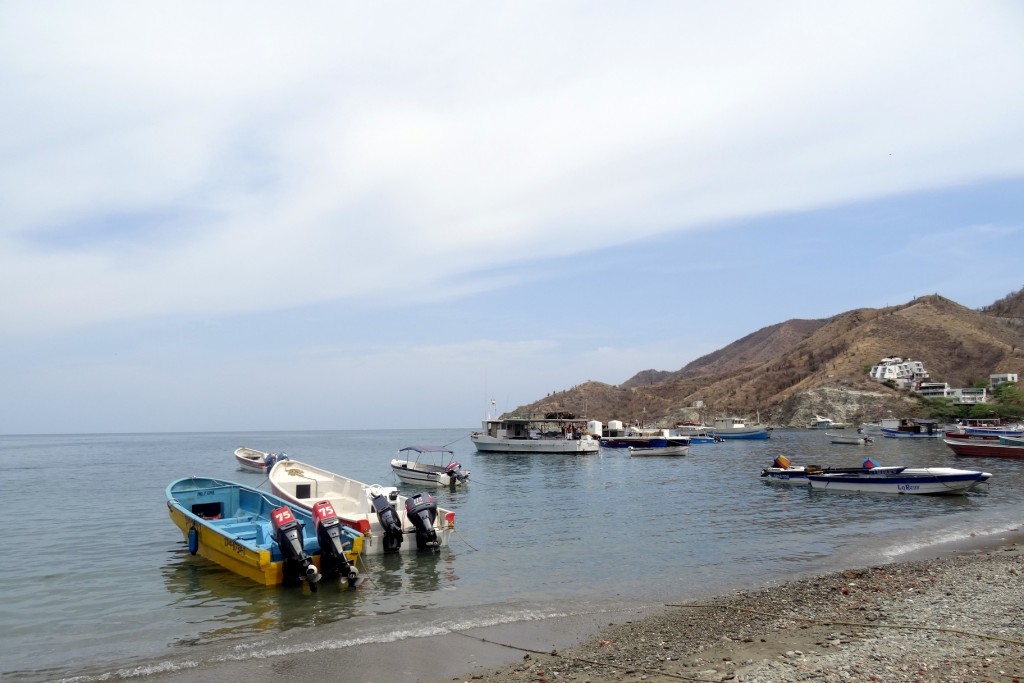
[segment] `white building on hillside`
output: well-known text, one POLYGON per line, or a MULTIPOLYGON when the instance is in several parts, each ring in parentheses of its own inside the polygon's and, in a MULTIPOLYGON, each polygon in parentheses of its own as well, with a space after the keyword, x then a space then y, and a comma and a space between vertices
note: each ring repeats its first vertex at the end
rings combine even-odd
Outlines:
POLYGON ((1009 382, 1016 383, 1018 382, 1018 373, 1001 373, 999 374, 994 374, 990 375, 990 386, 993 388, 1001 384, 1009 382))
POLYGON ((882 359, 879 364, 872 367, 869 373, 870 378, 876 381, 883 382, 889 380, 894 381, 899 388, 908 389, 913 389, 919 386, 929 378, 929 374, 925 369, 922 362, 898 357, 888 357, 882 359))

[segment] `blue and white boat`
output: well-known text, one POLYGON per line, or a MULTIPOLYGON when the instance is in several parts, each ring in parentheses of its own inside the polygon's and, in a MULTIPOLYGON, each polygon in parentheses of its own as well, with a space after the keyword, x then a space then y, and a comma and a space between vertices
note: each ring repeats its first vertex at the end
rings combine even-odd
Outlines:
POLYGON ((884 438, 941 438, 945 432, 943 425, 938 420, 919 418, 904 418, 900 419, 890 419, 882 420, 880 432, 884 438))
POLYGON ((750 424, 742 418, 734 417, 723 417, 714 419, 712 430, 715 437, 722 439, 769 439, 771 428, 758 423, 750 424))
POLYGON ((942 467, 916 468, 898 468, 897 472, 889 468, 877 467, 854 473, 808 473, 807 478, 812 490, 853 491, 878 493, 938 495, 963 494, 980 483, 988 480, 992 475, 986 472, 942 467))
POLYGON ((267 586, 307 583, 314 592, 323 576, 336 577, 351 586, 359 579, 355 563, 362 550, 362 534, 342 524, 327 501, 318 502, 311 513, 268 493, 249 486, 213 478, 191 477, 172 482, 166 489, 167 507, 171 520, 182 532, 190 553, 207 559, 235 573, 267 586))

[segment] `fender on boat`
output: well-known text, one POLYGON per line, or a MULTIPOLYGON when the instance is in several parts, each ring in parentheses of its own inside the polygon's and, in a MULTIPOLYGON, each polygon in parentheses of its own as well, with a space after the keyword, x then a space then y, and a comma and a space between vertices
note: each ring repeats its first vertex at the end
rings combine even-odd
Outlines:
POLYGON ((190 554, 194 555, 198 552, 199 538, 198 531, 193 525, 188 532, 188 549, 190 554))

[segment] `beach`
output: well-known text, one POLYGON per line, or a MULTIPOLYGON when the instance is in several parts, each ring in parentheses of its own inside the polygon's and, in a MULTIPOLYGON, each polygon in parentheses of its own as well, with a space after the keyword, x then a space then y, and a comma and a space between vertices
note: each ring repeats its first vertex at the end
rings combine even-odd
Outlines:
POLYGON ((475 672, 459 680, 493 683, 575 681, 585 683, 694 681, 780 683, 791 681, 922 681, 965 682, 1024 680, 1024 546, 1017 531, 1007 543, 964 550, 952 556, 856 569, 726 595, 688 604, 666 603, 663 613, 608 626, 576 647, 555 652, 532 648, 519 654, 519 661, 506 668, 475 672))
POLYGON ((320 677, 330 671, 330 680, 357 683, 441 683, 481 681, 485 683, 614 683, 689 681, 753 683, 878 681, 1007 682, 1024 682, 1024 539, 1017 529, 994 540, 978 540, 937 557, 859 568, 773 584, 685 603, 667 602, 616 615, 596 614, 478 628, 437 637, 368 644, 362 647, 275 656, 150 676, 154 680, 243 682, 320 677))

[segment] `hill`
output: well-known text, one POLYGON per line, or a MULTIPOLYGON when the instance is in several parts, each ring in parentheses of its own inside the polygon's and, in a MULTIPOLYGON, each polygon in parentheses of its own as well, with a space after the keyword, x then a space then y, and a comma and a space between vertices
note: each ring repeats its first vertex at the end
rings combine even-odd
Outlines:
POLYGON ((886 355, 922 360, 933 381, 947 382, 953 387, 969 387, 986 381, 991 373, 1014 372, 1024 375, 1024 288, 980 310, 972 310, 936 294, 915 299, 905 304, 879 309, 861 308, 820 320, 792 320, 765 327, 675 371, 643 370, 619 386, 590 381, 512 411, 520 415, 564 410, 592 419, 670 425, 684 420, 707 419, 725 415, 760 416, 762 421, 776 426, 805 426, 816 413, 850 423, 918 413, 917 401, 907 394, 868 379, 868 369, 886 355))

